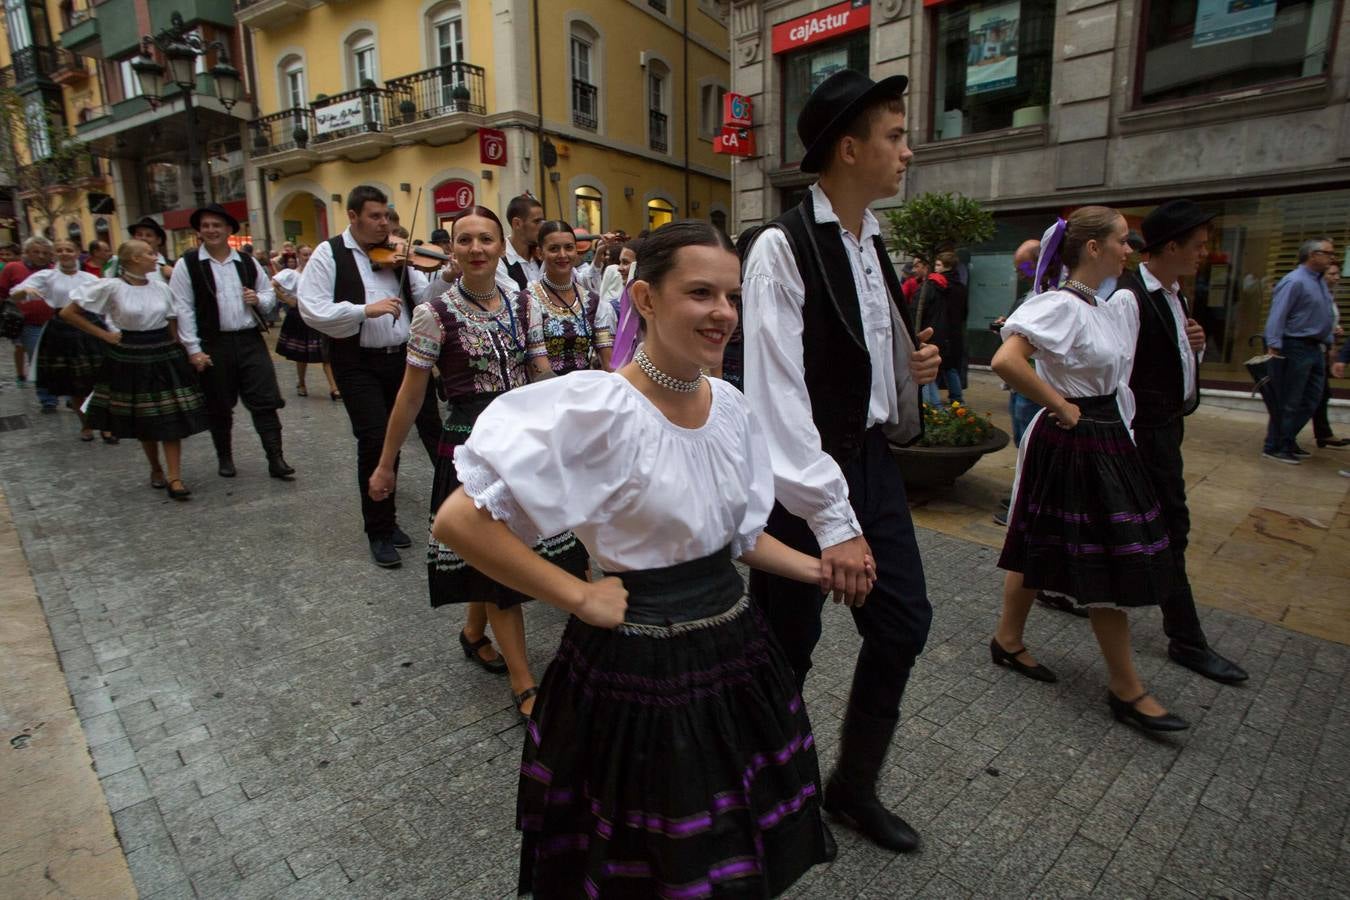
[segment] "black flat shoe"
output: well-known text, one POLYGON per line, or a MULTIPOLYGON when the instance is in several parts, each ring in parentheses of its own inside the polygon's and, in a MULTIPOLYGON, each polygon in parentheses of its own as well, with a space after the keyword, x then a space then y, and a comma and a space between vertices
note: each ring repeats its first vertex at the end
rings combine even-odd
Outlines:
POLYGON ((477 652, 484 647, 491 645, 491 639, 485 635, 477 641, 470 642, 462 630, 459 634, 459 641, 464 652, 466 658, 474 662, 482 668, 493 674, 506 674, 508 670, 504 660, 499 654, 495 659, 489 660, 483 659, 477 652))
POLYGON ((120 438, 108 432, 101 433, 101 437, 103 442, 110 445, 115 445, 120 443, 120 438))
POLYGON ((270 477, 281 480, 292 481, 296 470, 288 464, 280 452, 276 452, 267 456, 268 468, 268 473, 270 477))
POLYGON ((175 479, 167 483, 167 492, 169 497, 173 500, 182 502, 188 500, 192 493, 180 479, 175 479), (173 488, 174 484, 180 485, 180 488, 173 488))
POLYGON ((385 568, 399 568, 401 564, 401 558, 397 550, 388 537, 372 537, 369 541, 372 557, 376 565, 385 568))
POLYGON ((1350 439, 1344 438, 1337 438, 1334 437, 1326 439, 1319 439, 1315 442, 1318 448, 1342 448, 1350 445, 1350 439))
POLYGON ((152 470, 149 484, 153 489, 160 490, 165 489, 168 484, 162 471, 152 470))
POLYGON ((330 391, 330 397, 331 401, 336 402, 340 402, 342 399, 342 394, 338 391, 330 391))
POLYGON ((1028 666, 1015 658, 1019 655, 1026 652, 1026 647, 1013 651, 1005 650, 998 642, 996 638, 992 638, 990 642, 991 659, 994 664, 1004 666, 1030 679, 1046 683, 1056 683, 1058 679, 1056 674, 1046 666, 1042 665, 1028 666))
POLYGON ((1147 691, 1130 701, 1123 701, 1108 689, 1108 704, 1115 719, 1121 722, 1132 723, 1145 730, 1163 732, 1171 732, 1189 729, 1189 723, 1180 717, 1167 713, 1156 716, 1147 715, 1139 711, 1136 706, 1138 702, 1148 696, 1147 691))
POLYGON ((406 549, 412 547, 412 541, 409 535, 402 531, 402 529, 396 526, 391 534, 390 539, 395 548, 406 549))
POLYGON ((1038 592, 1036 596, 1037 601, 1044 607, 1085 619, 1090 617, 1087 609, 1078 605, 1066 597, 1038 592))
POLYGON ((530 718, 530 714, 524 713, 521 708, 524 702, 538 694, 538 687, 534 686, 526 689, 518 694, 511 692, 512 697, 519 717, 523 722, 528 722, 530 718))
POLYGON ((220 457, 218 460, 218 476, 225 478, 234 478, 237 474, 237 470, 231 457, 220 457))
POLYGON ((1198 647, 1182 644, 1174 641, 1169 643, 1168 655, 1171 660, 1207 678, 1225 684, 1237 684, 1248 680, 1249 674, 1238 665, 1222 656, 1207 646, 1198 647))

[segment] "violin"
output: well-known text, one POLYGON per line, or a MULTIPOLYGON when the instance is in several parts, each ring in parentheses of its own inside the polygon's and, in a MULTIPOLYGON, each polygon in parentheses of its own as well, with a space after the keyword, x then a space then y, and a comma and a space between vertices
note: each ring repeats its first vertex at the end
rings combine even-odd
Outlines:
POLYGON ((435 272, 452 262, 452 258, 447 254, 437 249, 423 245, 410 246, 406 239, 391 236, 385 243, 369 249, 368 255, 372 263, 379 266, 401 267, 406 264, 420 271, 427 273, 435 272))

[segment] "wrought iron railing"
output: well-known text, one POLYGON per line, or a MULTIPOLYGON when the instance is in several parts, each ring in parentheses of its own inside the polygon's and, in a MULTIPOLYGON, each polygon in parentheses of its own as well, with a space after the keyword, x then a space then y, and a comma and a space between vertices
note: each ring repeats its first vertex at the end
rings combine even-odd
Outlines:
POLYGON ((572 83, 572 94, 573 122, 576 126, 595 131, 598 126, 598 90, 597 86, 575 79, 572 83))
POLYGON ((260 156, 306 146, 314 137, 314 118, 311 109, 301 107, 290 109, 249 121, 249 132, 253 155, 260 156))
POLYGON ((667 115, 656 110, 649 110, 649 145, 652 150, 665 154, 668 150, 668 119, 667 115))
POLYGON ((398 95, 396 103, 397 115, 392 122, 406 124, 458 113, 471 113, 481 115, 486 113, 484 71, 482 67, 460 62, 454 62, 386 81, 386 89, 398 95))
POLYGON ((383 132, 396 121, 399 96, 386 88, 363 87, 332 96, 314 104, 311 108, 314 124, 310 140, 316 144, 367 132, 383 132))
POLYGON ((12 62, 16 82, 21 84, 36 79, 40 76, 48 76, 59 68, 59 47, 34 45, 18 50, 12 54, 12 62))

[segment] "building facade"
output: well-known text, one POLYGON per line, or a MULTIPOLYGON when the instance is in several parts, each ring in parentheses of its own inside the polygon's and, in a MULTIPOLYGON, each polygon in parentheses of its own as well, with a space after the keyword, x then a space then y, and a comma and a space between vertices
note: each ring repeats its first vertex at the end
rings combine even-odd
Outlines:
MULTIPOLYGON (((1350 242, 1350 26, 1342 0, 1284 0, 1237 4, 1189 0, 851 0, 824 8, 810 0, 736 0, 732 12, 732 89, 754 99, 758 158, 736 162, 733 172, 737 229, 767 221, 796 200, 810 180, 796 169, 802 150, 794 130, 797 113, 813 86, 845 65, 879 76, 906 73, 908 126, 915 157, 900 197, 927 192, 960 192, 996 211, 997 236, 972 250, 968 344, 973 361, 987 360, 997 343, 987 324, 1006 312, 1018 288, 1011 257, 1016 246, 1080 204, 1105 203, 1121 209, 1133 225, 1158 201, 1188 196, 1216 211, 1209 259, 1187 291, 1211 340, 1200 372, 1207 387, 1251 387, 1241 365, 1252 353, 1248 340, 1262 330, 1274 282, 1296 264, 1296 248, 1305 238, 1327 235, 1342 249, 1350 242)), ((1344 315, 1350 315, 1350 286, 1336 296, 1344 315)))
POLYGON ((541 200, 549 218, 563 218, 594 232, 621 229, 631 234, 679 216, 729 224, 730 165, 711 150, 730 67, 724 4, 703 0, 578 0, 566 4, 533 0, 428 0, 419 4, 392 4, 371 0, 242 0, 236 15, 251 34, 260 116, 249 124, 251 223, 254 233, 275 245, 286 239, 312 244, 346 228, 345 195, 355 184, 372 183, 386 192, 404 224, 420 239, 474 202, 502 212, 511 197, 529 191, 541 200))

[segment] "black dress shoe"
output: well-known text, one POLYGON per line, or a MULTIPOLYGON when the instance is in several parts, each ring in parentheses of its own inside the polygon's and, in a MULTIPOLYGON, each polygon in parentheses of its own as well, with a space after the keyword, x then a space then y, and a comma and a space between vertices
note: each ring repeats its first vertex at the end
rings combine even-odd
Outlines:
POLYGON ((400 528, 396 526, 391 534, 390 539, 394 547, 401 549, 406 549, 412 547, 412 539, 400 528))
POLYGON ((1042 591, 1037 593, 1036 598, 1041 605, 1047 608, 1066 613, 1082 618, 1089 618, 1089 611, 1084 607, 1080 606, 1070 599, 1064 596, 1048 594, 1042 591))
POLYGON ((919 849, 919 835, 907 822, 884 807, 877 796, 876 788, 898 720, 871 715, 858 709, 851 698, 843 723, 838 760, 835 770, 825 787, 821 807, 883 848, 899 852, 910 852, 919 849))
POLYGON ((1171 660, 1205 677, 1224 684, 1236 684, 1248 680, 1249 674, 1238 665, 1217 653, 1207 646, 1197 647, 1173 641, 1169 643, 1168 655, 1171 660))
POLYGON ((296 470, 288 464, 280 452, 273 454, 269 454, 267 458, 268 464, 268 472, 270 477, 282 480, 292 481, 296 470))
POLYGON ((1311 456, 1311 452, 1298 445, 1295 445, 1292 451, 1292 455, 1297 458, 1306 458, 1311 456))
POLYGON ((831 831, 826 823, 822 820, 821 824, 823 831, 823 850, 824 856, 823 861, 827 863, 833 862, 838 857, 838 848, 837 843, 831 831))
POLYGON ((1146 730, 1163 732, 1180 731, 1189 728, 1189 723, 1180 717, 1167 713, 1157 716, 1146 715, 1137 709, 1136 704, 1147 696, 1147 692, 1129 701, 1122 700, 1108 689, 1108 704, 1117 721, 1133 723, 1146 730))
POLYGON ((462 630, 459 634, 459 641, 466 657, 487 671, 494 674, 506 674, 508 669, 504 659, 499 654, 495 659, 486 660, 477 652, 484 647, 491 645, 491 639, 485 635, 476 641, 470 642, 462 630))
POLYGON ((371 537, 369 541, 372 557, 377 566, 385 568, 397 568, 401 566, 401 557, 388 536, 379 537, 371 537))
POLYGON ((1350 439, 1332 437, 1325 439, 1317 439, 1316 444, 1318 448, 1342 448, 1350 445, 1350 439))
POLYGON ((175 479, 167 482, 167 493, 170 498, 176 501, 182 502, 186 501, 190 498, 191 492, 180 479, 175 479), (177 488, 174 487, 175 484, 180 486, 177 488))
POLYGON ((231 457, 218 457, 218 476, 226 478, 234 478, 238 473, 231 457))
POLYGON ((1003 509, 992 514, 992 517, 995 524, 1005 527, 1008 525, 1009 509, 1003 509))
POLYGON ((1056 674, 1046 666, 1038 664, 1034 666, 1027 665, 1018 660, 1017 656, 1027 651, 1025 647, 1015 651, 1007 651, 998 643, 997 638, 992 638, 990 642, 991 657, 994 664, 1008 667, 1014 671, 1030 679, 1046 683, 1057 683, 1058 679, 1056 674))
POLYGON ((897 852, 911 852, 918 849, 920 841, 918 834, 905 820, 886 809, 872 791, 865 794, 851 790, 836 776, 826 785, 823 809, 861 833, 879 846, 897 852))

